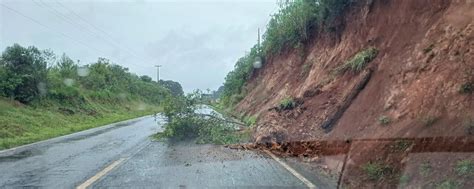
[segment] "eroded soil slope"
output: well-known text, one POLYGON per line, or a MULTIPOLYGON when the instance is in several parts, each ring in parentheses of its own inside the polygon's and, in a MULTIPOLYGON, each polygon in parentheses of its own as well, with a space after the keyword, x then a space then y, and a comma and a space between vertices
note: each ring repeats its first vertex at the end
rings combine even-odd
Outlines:
MULTIPOLYGON (((286 142, 313 141, 348 141, 379 139, 450 137, 467 137, 462 141, 472 142, 474 130, 474 49, 474 2, 453 0, 374 0, 372 1, 359 1, 351 6, 340 21, 339 30, 318 32, 313 40, 303 48, 288 50, 281 54, 266 58, 265 66, 254 72, 246 88, 248 94, 236 107, 241 114, 258 116, 258 122, 254 136, 257 143, 266 143, 281 144, 286 142), (347 72, 341 73, 337 71, 344 63, 359 52, 374 46, 378 51, 377 57, 360 72, 347 72), (297 105, 294 109, 279 111, 275 108, 286 96, 295 99, 297 105)), ((387 162, 405 162, 408 155, 401 152, 396 158, 390 158, 384 150, 388 144, 380 143, 368 145, 359 143, 357 148, 351 147, 353 155, 348 166, 359 167, 366 162, 381 159, 387 162)), ((348 186, 358 187, 367 187, 365 183, 354 182, 361 169, 354 169, 352 176, 345 173, 344 182, 349 182, 348 186)), ((285 150, 292 147, 286 144, 285 150)), ((474 159, 470 150, 469 157, 474 159)), ((395 165, 399 168, 404 165, 395 165)))
POLYGON ((291 50, 276 56, 268 57, 265 66, 255 72, 247 86, 248 95, 238 105, 237 110, 248 115, 259 115, 259 125, 255 136, 266 135, 268 130, 281 130, 287 140, 302 140, 322 138, 361 138, 447 136, 463 136, 469 133, 464 124, 474 117, 474 104, 472 91, 462 89, 471 86, 474 81, 473 36, 474 3, 465 1, 433 0, 402 1, 386 0, 375 0, 370 4, 361 2, 351 6, 344 19, 342 32, 320 32, 314 40, 304 49, 291 50), (337 68, 360 51, 374 46, 379 52, 376 58, 361 72, 336 73, 337 68), (273 110, 284 97, 294 97, 300 104, 295 109, 281 112, 273 110), (387 117, 390 123, 382 127, 378 120, 382 117, 387 117))

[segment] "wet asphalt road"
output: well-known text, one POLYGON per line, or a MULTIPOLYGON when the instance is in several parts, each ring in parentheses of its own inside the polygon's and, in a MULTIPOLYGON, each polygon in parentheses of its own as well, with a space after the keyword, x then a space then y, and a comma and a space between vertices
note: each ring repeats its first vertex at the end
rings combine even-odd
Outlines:
POLYGON ((152 116, 148 116, 123 123, 119 123, 66 136, 11 150, 0 152, 0 188, 74 188, 82 184, 112 163, 120 159, 124 160, 116 167, 92 184, 89 188, 233 188, 307 188, 304 184, 271 158, 253 151, 241 151, 228 149, 221 146, 209 145, 198 145, 190 141, 174 143, 165 141, 153 141, 149 136, 160 130, 163 121, 159 119, 157 124, 152 116))

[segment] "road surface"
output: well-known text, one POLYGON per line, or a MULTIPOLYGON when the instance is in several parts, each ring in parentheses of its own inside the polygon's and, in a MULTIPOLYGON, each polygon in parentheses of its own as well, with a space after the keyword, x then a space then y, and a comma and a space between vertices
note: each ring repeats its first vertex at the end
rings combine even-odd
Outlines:
MULTIPOLYGON (((159 119, 157 121, 151 116, 140 118, 106 126, 13 149, 0 152, 0 188, 77 188, 220 188, 226 187, 239 188, 259 188, 263 187, 276 188, 308 188, 306 184, 292 174, 282 165, 267 155, 251 151, 241 151, 228 149, 222 146, 208 145, 198 145, 189 141, 174 143, 163 141, 153 141, 149 136, 162 129, 163 120, 159 119)), ((320 188, 330 188, 334 185, 322 185, 325 183, 315 183, 320 188)), ((319 180, 309 179, 314 182, 319 180)))

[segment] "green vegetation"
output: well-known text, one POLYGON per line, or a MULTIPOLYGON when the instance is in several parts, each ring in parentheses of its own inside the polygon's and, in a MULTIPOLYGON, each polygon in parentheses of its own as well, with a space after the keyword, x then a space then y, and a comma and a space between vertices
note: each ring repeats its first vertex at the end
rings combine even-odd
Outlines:
POLYGON ((15 43, 13 46, 7 47, 1 56, 0 63, 0 148, 8 148, 70 133, 122 120, 153 113, 159 110, 159 105, 166 96, 170 96, 170 90, 159 85, 146 76, 138 76, 129 72, 128 69, 115 64, 104 58, 99 58, 97 62, 81 66, 65 55, 58 57, 52 51, 40 50, 35 47, 23 47, 15 43))
MULTIPOLYGON (((170 80, 165 80, 167 81, 161 80, 159 81, 159 85, 168 89, 169 89, 170 93, 175 96, 183 96, 184 94, 184 92, 180 83, 170 80)), ((150 78, 146 80, 150 82, 151 82, 151 78, 150 78)), ((149 77, 147 76, 141 76, 144 77, 149 77)))
POLYGON ((472 94, 474 90, 474 82, 465 82, 467 83, 463 83, 460 87, 459 92, 462 94, 472 94))
POLYGON ((257 58, 261 57, 261 54, 255 45, 248 54, 243 57, 239 59, 234 67, 234 70, 228 73, 225 79, 224 86, 221 97, 222 103, 226 105, 234 105, 239 102, 243 99, 245 95, 245 91, 243 89, 245 83, 250 77, 253 72, 254 68, 253 64, 257 59, 257 58))
POLYGON ((378 53, 377 49, 373 47, 371 47, 362 51, 361 51, 355 55, 347 61, 340 67, 336 70, 341 73, 348 71, 359 72, 363 70, 368 63, 375 59, 378 53))
POLYGON ((457 162, 455 169, 456 173, 460 176, 470 175, 474 173, 474 163, 470 160, 461 160, 457 162))
POLYGON ((365 164, 362 166, 362 169, 370 180, 375 181, 377 181, 391 174, 392 174, 393 170, 390 166, 386 165, 381 164, 383 163, 374 162, 370 162, 365 164))
POLYGON ((278 106, 279 109, 282 110, 290 110, 296 107, 296 103, 294 99, 290 97, 285 97, 285 98, 281 100, 278 106))
POLYGON ((399 182, 399 186, 402 187, 406 187, 407 185, 410 181, 410 177, 407 175, 402 175, 401 177, 400 175, 399 182))
POLYGON ((421 164, 419 168, 420 174, 425 177, 429 176, 431 173, 433 168, 431 164, 429 163, 431 162, 425 162, 421 164))
POLYGON ((202 94, 199 91, 185 96, 167 98, 163 103, 163 111, 169 122, 165 126, 164 132, 156 135, 157 138, 161 138, 165 137, 170 138, 173 140, 179 140, 192 139, 196 138, 198 143, 204 143, 225 144, 236 143, 248 138, 248 133, 240 133, 236 131, 234 124, 226 120, 219 115, 214 113, 210 114, 211 115, 198 113, 196 110, 200 108, 202 94))
POLYGON ((159 107, 153 105, 149 105, 136 102, 122 105, 91 102, 83 106, 90 108, 90 111, 84 110, 79 110, 73 109, 74 113, 64 106, 58 103, 50 105, 46 107, 36 107, 24 105, 12 100, 4 99, 0 99, 0 149, 4 149, 35 142, 76 132, 107 124, 147 115, 160 111, 159 107))
POLYGON ((391 119, 389 117, 385 116, 380 116, 382 117, 379 117, 378 121, 380 122, 378 123, 385 126, 390 124, 391 123, 391 119))
POLYGON ((435 45, 434 44, 430 44, 429 46, 423 49, 423 53, 426 54, 432 51, 435 45))
POLYGON ((281 2, 279 11, 273 15, 266 29, 261 46, 256 45, 251 48, 250 52, 238 60, 233 71, 229 72, 225 79, 223 91, 221 97, 222 103, 228 106, 232 106, 238 103, 245 97, 246 93, 244 89, 245 84, 256 69, 261 67, 253 65, 258 59, 264 64, 266 58, 284 51, 297 48, 301 49, 319 31, 336 31, 339 25, 335 25, 335 20, 343 15, 344 11, 350 4, 351 0, 295 0, 290 1, 281 2))
POLYGON ((460 187, 461 185, 461 184, 455 181, 448 179, 447 179, 442 182, 438 184, 437 183, 436 189, 456 189, 460 187))
POLYGON ((326 28, 330 30, 334 30, 333 20, 340 16, 351 1, 347 0, 295 0, 280 3, 280 8, 278 12, 273 15, 268 25, 267 30, 264 36, 264 40, 262 44, 264 52, 268 54, 273 53, 278 53, 288 48, 295 48, 300 46, 308 41, 316 31, 326 28))
POLYGON ((398 140, 392 145, 391 146, 391 147, 394 153, 395 152, 403 152, 409 148, 411 145, 412 147, 413 142, 406 140, 398 140))
POLYGON ((254 126, 256 124, 257 120, 257 116, 246 116, 242 119, 245 124, 249 126, 254 126))

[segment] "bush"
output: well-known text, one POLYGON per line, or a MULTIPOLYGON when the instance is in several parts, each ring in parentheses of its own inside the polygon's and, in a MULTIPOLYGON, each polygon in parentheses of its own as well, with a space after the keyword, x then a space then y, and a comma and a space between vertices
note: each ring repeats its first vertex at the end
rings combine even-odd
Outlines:
POLYGON ((279 104, 278 107, 281 110, 290 110, 296 107, 296 103, 293 98, 289 97, 285 97, 287 98, 282 99, 279 104))
POLYGON ((165 131, 157 136, 160 137, 167 137, 176 140, 190 139, 197 138, 197 143, 205 143, 224 144, 235 143, 240 140, 240 135, 236 133, 233 125, 220 118, 218 114, 205 115, 197 113, 196 111, 199 107, 201 94, 198 92, 185 96, 169 96, 163 103, 164 114, 168 118, 168 122, 165 126, 165 131))
MULTIPOLYGON (((40 101, 41 102, 47 100, 75 106, 79 106, 87 99, 109 103, 120 103, 124 101, 132 99, 138 101, 142 101, 146 103, 159 104, 170 91, 156 83, 145 81, 141 78, 129 72, 128 69, 115 64, 104 58, 99 58, 97 62, 79 68, 75 62, 64 54, 56 61, 54 53, 50 51, 41 51, 34 47, 25 48, 17 44, 15 44, 3 51, 0 61, 0 95, 14 99, 24 103, 34 104, 33 101, 40 101), (47 67, 48 62, 51 66, 47 67)), ((177 89, 181 87, 178 83, 172 82, 173 89, 177 89)))
POLYGON ((286 48, 296 48, 307 42, 321 26, 327 26, 332 27, 332 23, 335 18, 342 15, 343 11, 349 4, 350 0, 296 0, 292 1, 281 2, 279 11, 273 15, 267 27, 262 46, 264 52, 268 54, 280 52, 286 48))
POLYGON ((317 11, 318 7, 315 1, 301 0, 294 1, 280 4, 280 9, 278 13, 272 16, 272 18, 268 24, 267 30, 264 36, 263 48, 266 53, 278 53, 285 47, 295 47, 308 40, 313 29, 317 27, 317 11))
POLYGON ((199 119, 196 117, 186 116, 170 119, 168 123, 165 126, 166 130, 165 128, 164 135, 167 137, 171 137, 175 139, 180 140, 187 138, 190 138, 197 137, 199 132, 198 128, 200 127, 199 123, 199 119))
MULTIPOLYGON (((161 86, 166 88, 170 91, 172 95, 177 96, 183 96, 184 94, 184 92, 180 83, 170 80, 165 80, 167 81, 161 80, 160 79, 159 83, 161 86)), ((142 75, 142 79, 143 81, 143 77, 142 75)))
POLYGON ((460 176, 469 175, 474 173, 474 163, 470 160, 461 160, 457 162, 455 169, 456 173, 460 176))
POLYGON ((46 80, 47 68, 47 64, 46 59, 49 54, 43 52, 34 47, 25 48, 15 43, 13 46, 9 47, 2 53, 0 65, 3 69, 1 76, 8 79, 3 81, 0 87, 1 88, 6 91, 2 92, 7 96, 24 103, 28 103, 36 99, 41 95, 41 90, 46 80))
POLYGON ((348 71, 359 72, 363 70, 368 63, 375 59, 379 51, 375 48, 371 47, 369 48, 364 50, 360 52, 355 55, 342 65, 342 67, 338 68, 339 73, 340 72, 344 72, 348 71))
POLYGON ((247 116, 245 117, 244 117, 243 121, 246 125, 250 126, 254 126, 256 124, 257 120, 257 116, 247 116))
POLYGON ((389 117, 385 116, 381 116, 380 118, 379 116, 379 123, 382 125, 389 125, 391 123, 391 119, 389 117))
POLYGON ((362 169, 366 174, 369 179, 373 181, 377 181, 392 173, 393 169, 390 166, 375 162, 371 162, 364 164, 362 167, 362 169))
POLYGON ((200 124, 198 130, 198 143, 202 143, 225 144, 229 144, 236 143, 240 141, 240 137, 235 131, 232 124, 227 123, 222 120, 212 117, 208 118, 204 118, 200 119, 200 124))
POLYGON ((22 80, 21 78, 17 77, 14 76, 14 74, 8 71, 0 61, 0 96, 10 97, 14 98, 15 93, 15 89, 21 84, 22 80))
POLYGON ((459 92, 462 94, 471 94, 474 90, 474 82, 465 82, 467 83, 463 83, 460 87, 459 92))

